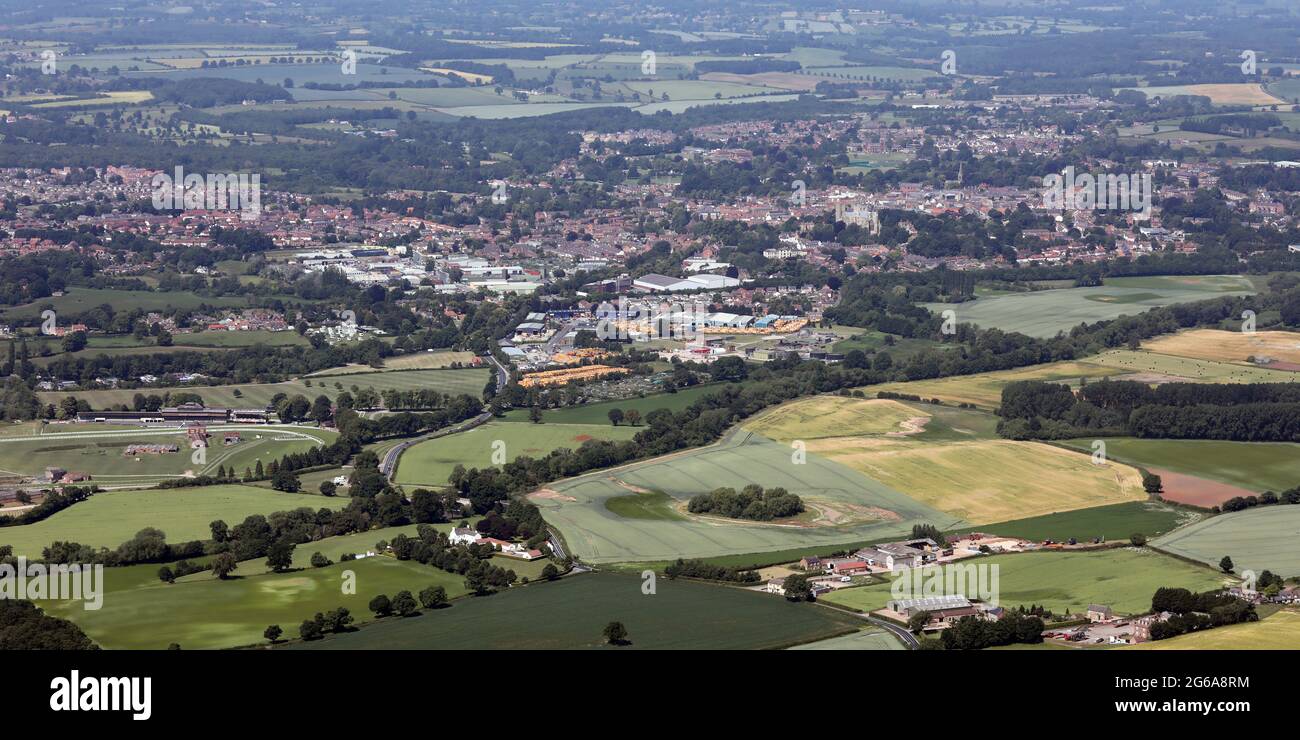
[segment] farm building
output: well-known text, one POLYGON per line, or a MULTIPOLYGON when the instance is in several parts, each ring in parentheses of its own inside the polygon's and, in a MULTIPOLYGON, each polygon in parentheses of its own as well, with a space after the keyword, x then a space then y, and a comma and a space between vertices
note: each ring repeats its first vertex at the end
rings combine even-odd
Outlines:
POLYGON ((1114 618, 1112 608, 1106 605, 1090 604, 1087 609, 1086 615, 1089 622, 1096 623, 1109 621, 1114 618))

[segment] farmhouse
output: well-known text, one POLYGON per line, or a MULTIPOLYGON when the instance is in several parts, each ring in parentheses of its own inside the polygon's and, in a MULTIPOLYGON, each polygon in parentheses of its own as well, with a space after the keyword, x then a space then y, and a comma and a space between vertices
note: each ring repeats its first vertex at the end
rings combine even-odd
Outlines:
MULTIPOLYGON (((873 547, 864 548, 856 552, 854 556, 873 566, 880 567, 893 571, 909 568, 920 568, 923 563, 931 561, 936 557, 933 553, 913 546, 922 542, 920 541, 909 543, 888 543, 873 547)), ((933 542, 929 540, 924 540, 932 546, 933 542)))
POLYGON ((1090 604, 1087 609, 1086 615, 1089 622, 1094 623, 1098 623, 1111 621, 1114 617, 1111 607, 1106 605, 1090 604))
POLYGON ((478 532, 471 528, 465 527, 458 527, 452 529, 449 535, 449 542, 453 545, 464 544, 466 545, 479 543, 483 538, 478 532))
POLYGON ((1161 613, 1144 616, 1133 620, 1132 624, 1133 630, 1132 632, 1133 642, 1138 643, 1150 641, 1151 637, 1151 629, 1154 624, 1165 621, 1173 615, 1169 612, 1161 612, 1161 613))

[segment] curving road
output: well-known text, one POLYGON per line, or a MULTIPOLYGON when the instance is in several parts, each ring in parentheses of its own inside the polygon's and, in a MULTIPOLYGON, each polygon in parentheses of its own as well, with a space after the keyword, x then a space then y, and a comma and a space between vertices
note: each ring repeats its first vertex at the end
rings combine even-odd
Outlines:
MULTIPOLYGON (((408 448, 418 443, 469 430, 485 423, 491 419, 492 415, 490 411, 486 411, 481 414, 459 424, 436 431, 401 443, 386 452, 380 464, 380 470, 391 483, 401 454, 408 448)), ((497 388, 502 390, 508 382, 509 378, 508 371, 493 355, 489 354, 486 359, 497 369, 497 388)))
POLYGON ((908 650, 917 650, 920 646, 919 641, 911 632, 904 628, 890 622, 866 615, 859 615, 876 626, 885 629, 902 641, 908 650))

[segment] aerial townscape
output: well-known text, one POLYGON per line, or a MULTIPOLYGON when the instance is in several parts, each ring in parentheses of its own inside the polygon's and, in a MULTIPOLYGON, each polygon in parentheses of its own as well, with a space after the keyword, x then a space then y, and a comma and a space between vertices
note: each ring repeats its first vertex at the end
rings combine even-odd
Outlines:
POLYGON ((1179 650, 1300 649, 1300 5, 1292 0, 810 0, 806 2, 409 0, 352 3, 49 0, 0 4, 0 650, 242 651, 288 662, 294 651, 469 650, 831 650, 1059 653, 1179 650))

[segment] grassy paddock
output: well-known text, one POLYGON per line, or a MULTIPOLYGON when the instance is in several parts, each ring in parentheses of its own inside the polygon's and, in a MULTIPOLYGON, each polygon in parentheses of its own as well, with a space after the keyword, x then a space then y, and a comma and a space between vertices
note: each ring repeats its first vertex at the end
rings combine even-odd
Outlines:
POLYGON ((128 540, 144 527, 156 527, 165 533, 168 541, 173 543, 210 538, 209 523, 220 518, 233 525, 253 514, 268 514, 302 507, 340 509, 347 505, 347 499, 277 492, 244 485, 215 486, 153 490, 101 492, 38 523, 0 528, 0 544, 12 544, 15 555, 38 556, 44 547, 57 540, 77 542, 95 547, 115 547, 128 540))
POLYGON ((317 613, 345 606, 359 623, 373 618, 367 607, 369 600, 380 593, 393 597, 400 590, 418 591, 433 585, 442 585, 452 598, 465 594, 464 577, 410 561, 401 562, 389 557, 376 557, 322 568, 233 578, 225 581, 210 579, 165 585, 155 577, 158 566, 136 566, 146 572, 119 588, 111 586, 105 595, 103 609, 85 612, 77 602, 49 602, 41 604, 53 615, 73 620, 103 647, 111 649, 162 649, 174 641, 186 649, 211 649, 265 643, 262 633, 269 624, 280 624, 287 638, 296 637, 299 624, 317 613), (342 588, 347 570, 355 577, 356 593, 347 595, 342 588))
POLYGON ((640 427, 581 424, 522 424, 491 422, 485 425, 463 432, 418 443, 402 453, 395 480, 403 486, 445 486, 454 467, 459 463, 468 469, 492 467, 494 450, 501 449, 503 460, 508 462, 520 456, 542 457, 559 448, 576 449, 590 439, 615 440, 631 439, 640 427))
POLYGON ((733 588, 659 578, 654 596, 643 595, 640 577, 610 573, 596 573, 569 577, 554 583, 531 585, 488 597, 460 600, 452 608, 404 620, 388 619, 354 633, 290 647, 310 649, 594 649, 736 649, 779 648, 828 638, 857 630, 860 620, 809 604, 795 604, 774 596, 733 588), (626 648, 607 647, 601 633, 609 621, 620 621, 627 627, 630 643, 626 648))
MULTIPOLYGON (((1223 585, 1223 578, 1211 570, 1186 563, 1150 550, 1124 548, 1088 552, 1084 551, 1038 552, 983 557, 962 563, 998 567, 999 604, 1008 607, 1037 605, 1046 607, 1057 614, 1080 614, 1092 603, 1108 604, 1119 614, 1138 614, 1149 610, 1152 596, 1158 587, 1184 587, 1198 592, 1223 585)), ((882 608, 891 597, 892 582, 838 590, 822 597, 825 601, 865 611, 882 608)))

